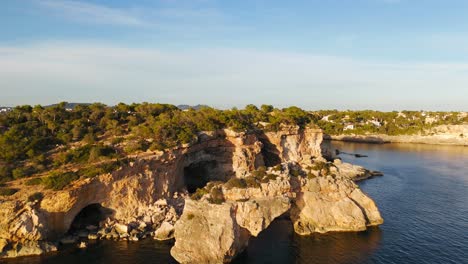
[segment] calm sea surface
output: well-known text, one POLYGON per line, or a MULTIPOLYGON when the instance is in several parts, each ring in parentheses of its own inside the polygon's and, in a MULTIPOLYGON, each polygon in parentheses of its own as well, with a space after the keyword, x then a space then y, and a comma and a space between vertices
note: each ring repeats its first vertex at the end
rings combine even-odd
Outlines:
MULTIPOLYGON (((333 147, 348 152, 367 154, 368 158, 355 158, 351 156, 342 156, 343 160, 384 172, 385 176, 373 178, 359 183, 361 189, 370 195, 376 202, 385 220, 382 226, 358 233, 338 233, 301 237, 294 234, 290 221, 286 219, 278 219, 256 238, 252 238, 248 248, 234 263, 408 263, 468 263, 468 147, 435 146, 406 144, 393 144, 379 145, 333 142, 333 147)), ((122 263, 176 263, 169 254, 171 242, 162 243, 148 239, 136 243, 101 241, 92 244, 86 249, 77 249, 73 248, 54 254, 38 257, 32 257, 10 260, 6 263, 62 263, 66 264, 83 263, 89 264, 108 263, 118 264, 122 263)))

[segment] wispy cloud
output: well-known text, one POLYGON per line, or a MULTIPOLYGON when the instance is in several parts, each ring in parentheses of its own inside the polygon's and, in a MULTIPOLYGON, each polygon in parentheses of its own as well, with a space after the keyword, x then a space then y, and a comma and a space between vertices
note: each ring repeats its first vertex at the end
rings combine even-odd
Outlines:
POLYGON ((58 0, 41 0, 35 2, 39 5, 54 11, 58 15, 67 18, 89 23, 121 25, 132 26, 137 26, 147 24, 138 15, 134 14, 128 9, 121 9, 83 2, 78 1, 58 0))
POLYGON ((249 103, 261 104, 268 103, 280 106, 295 105, 310 109, 323 108, 373 108, 389 110, 398 109, 434 109, 467 110, 466 102, 462 99, 468 98, 468 63, 389 63, 368 61, 350 58, 285 52, 272 52, 242 49, 195 49, 183 51, 172 51, 153 49, 126 48, 105 44, 79 44, 74 43, 52 43, 22 47, 0 46, 0 104, 39 103, 50 103, 63 100, 72 101, 101 101, 111 104, 121 101, 156 101, 172 103, 204 103, 220 107, 239 106, 249 103))

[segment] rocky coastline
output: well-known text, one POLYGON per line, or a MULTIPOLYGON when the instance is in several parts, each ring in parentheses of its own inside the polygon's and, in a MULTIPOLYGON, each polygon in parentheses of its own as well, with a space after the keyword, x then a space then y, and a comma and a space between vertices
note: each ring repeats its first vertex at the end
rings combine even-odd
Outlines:
POLYGON ((380 144, 391 143, 407 143, 422 144, 447 145, 468 146, 468 125, 443 125, 435 128, 427 132, 415 135, 402 135, 394 136, 382 134, 371 134, 361 135, 353 134, 331 135, 324 135, 324 139, 327 140, 364 143, 380 144))
POLYGON ((13 257, 42 254, 60 249, 64 245, 71 244, 85 248, 88 240, 105 239, 136 241, 146 238, 162 240, 176 239, 170 254, 180 263, 228 263, 245 249, 251 236, 256 236, 268 227, 275 218, 286 215, 291 219, 296 233, 302 235, 340 231, 363 231, 369 226, 382 224, 383 220, 376 205, 354 182, 376 175, 359 166, 323 158, 321 145, 324 133, 319 129, 284 126, 277 132, 256 131, 251 133, 240 133, 225 129, 220 131, 200 133, 197 142, 161 152, 146 152, 132 157, 133 161, 111 173, 103 174, 93 178, 78 180, 62 191, 42 190, 43 196, 31 201, 26 198, 38 189, 24 188, 14 195, 0 199, 0 257, 13 257))

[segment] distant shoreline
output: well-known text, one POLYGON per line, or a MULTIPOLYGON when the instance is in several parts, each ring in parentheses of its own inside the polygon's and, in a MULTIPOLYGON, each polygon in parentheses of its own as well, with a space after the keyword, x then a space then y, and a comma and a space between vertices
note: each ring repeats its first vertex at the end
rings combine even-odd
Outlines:
POLYGON ((330 135, 324 134, 324 140, 340 141, 349 142, 366 143, 375 144, 398 143, 424 144, 437 145, 468 146, 468 136, 463 137, 452 135, 408 135, 392 136, 381 134, 357 135, 330 135))

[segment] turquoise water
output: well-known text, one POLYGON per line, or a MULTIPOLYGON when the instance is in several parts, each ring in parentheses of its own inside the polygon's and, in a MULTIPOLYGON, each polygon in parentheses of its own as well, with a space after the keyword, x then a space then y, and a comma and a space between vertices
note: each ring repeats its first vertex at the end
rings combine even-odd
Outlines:
MULTIPOLYGON (((408 144, 393 144, 379 145, 333 142, 333 147, 348 152, 367 154, 368 158, 355 158, 351 156, 342 156, 343 160, 384 172, 385 176, 373 178, 359 183, 362 190, 370 195, 376 202, 385 220, 383 225, 363 232, 335 233, 302 237, 294 234, 289 219, 278 219, 256 238, 252 238, 246 251, 233 262, 236 263, 395 263, 468 263, 468 147, 435 146, 408 144)), ((176 263, 169 254, 171 242, 159 242, 149 239, 138 242, 97 241, 86 249, 72 248, 58 253, 39 257, 30 257, 10 260, 6 263, 64 263, 68 264, 81 263, 91 264, 110 263, 120 264, 127 263, 176 263)))

